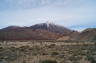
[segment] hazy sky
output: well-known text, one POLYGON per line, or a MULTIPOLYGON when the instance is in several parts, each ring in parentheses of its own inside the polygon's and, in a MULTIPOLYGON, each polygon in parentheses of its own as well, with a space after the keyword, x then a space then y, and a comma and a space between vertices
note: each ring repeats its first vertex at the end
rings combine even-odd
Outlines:
POLYGON ((81 30, 85 28, 94 27, 96 27, 96 0, 0 0, 0 28, 3 28, 7 26, 13 25, 26 26, 30 26, 34 24, 41 23, 48 21, 51 21, 55 23, 56 24, 62 25, 68 27, 72 29, 81 30))

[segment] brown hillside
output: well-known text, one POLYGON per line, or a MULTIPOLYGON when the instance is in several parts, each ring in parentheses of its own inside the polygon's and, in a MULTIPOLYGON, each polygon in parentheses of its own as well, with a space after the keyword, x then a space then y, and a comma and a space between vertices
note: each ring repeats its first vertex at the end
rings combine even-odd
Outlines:
POLYGON ((79 34, 77 38, 79 40, 96 40, 96 28, 89 28, 87 29, 86 29, 79 34))

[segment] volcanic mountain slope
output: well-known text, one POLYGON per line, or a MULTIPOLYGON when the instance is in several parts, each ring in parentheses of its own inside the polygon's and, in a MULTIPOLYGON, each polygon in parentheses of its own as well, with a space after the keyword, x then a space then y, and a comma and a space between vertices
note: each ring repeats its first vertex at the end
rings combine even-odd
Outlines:
POLYGON ((77 38, 79 40, 96 40, 96 28, 89 28, 87 29, 86 29, 79 34, 77 38))
POLYGON ((73 38, 74 35, 71 34, 75 34, 73 33, 77 32, 69 29, 68 29, 65 27, 58 25, 57 25, 50 23, 40 23, 42 24, 38 24, 28 27, 23 27, 15 26, 11 26, 4 28, 0 30, 0 40, 56 40, 62 37, 64 38, 65 37, 66 39, 66 36, 71 37, 65 40, 68 40, 70 39, 73 38))
POLYGON ((75 31, 71 31, 73 32, 68 33, 70 34, 64 35, 61 37, 56 40, 77 40, 77 38, 79 34, 79 32, 75 31))
POLYGON ((50 32, 52 32, 62 34, 66 35, 72 32, 73 31, 65 27, 51 23, 40 23, 42 24, 37 24, 30 27, 31 28, 35 30, 37 29, 46 30, 50 32))
POLYGON ((69 29, 65 27, 58 25, 57 25, 53 23, 40 23, 42 24, 37 24, 30 27, 31 28, 35 30, 37 29, 44 30, 48 30, 46 31, 51 32, 62 35, 61 37, 57 38, 57 40, 76 40, 74 39, 78 36, 79 32, 72 30, 69 29))
POLYGON ((49 32, 45 30, 35 30, 27 28, 22 28, 24 27, 20 28, 13 28, 13 26, 10 30, 9 28, 9 26, 7 30, 7 28, 0 30, 0 40, 54 40, 61 36, 61 35, 55 33, 49 32))

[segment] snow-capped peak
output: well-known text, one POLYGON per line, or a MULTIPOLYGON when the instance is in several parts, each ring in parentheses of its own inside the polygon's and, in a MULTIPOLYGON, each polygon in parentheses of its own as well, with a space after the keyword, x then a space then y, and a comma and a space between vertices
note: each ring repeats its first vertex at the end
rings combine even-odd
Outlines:
POLYGON ((46 21, 47 27, 51 26, 50 25, 50 24, 54 24, 53 21, 46 21))

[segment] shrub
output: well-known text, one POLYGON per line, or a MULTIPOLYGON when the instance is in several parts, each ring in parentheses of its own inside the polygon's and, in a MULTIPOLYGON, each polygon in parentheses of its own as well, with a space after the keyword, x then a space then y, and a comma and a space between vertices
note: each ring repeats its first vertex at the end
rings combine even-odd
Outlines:
POLYGON ((92 63, 96 63, 96 60, 92 57, 88 56, 90 57, 87 57, 90 62, 92 63))
POLYGON ((4 48, 0 46, 0 50, 2 50, 4 48))
POLYGON ((47 47, 52 48, 55 46, 56 46, 56 44, 52 44, 47 47))
POLYGON ((60 53, 56 52, 52 52, 51 56, 52 55, 58 55, 60 53))
POLYGON ((57 61, 55 60, 44 60, 39 63, 57 63, 57 61))

